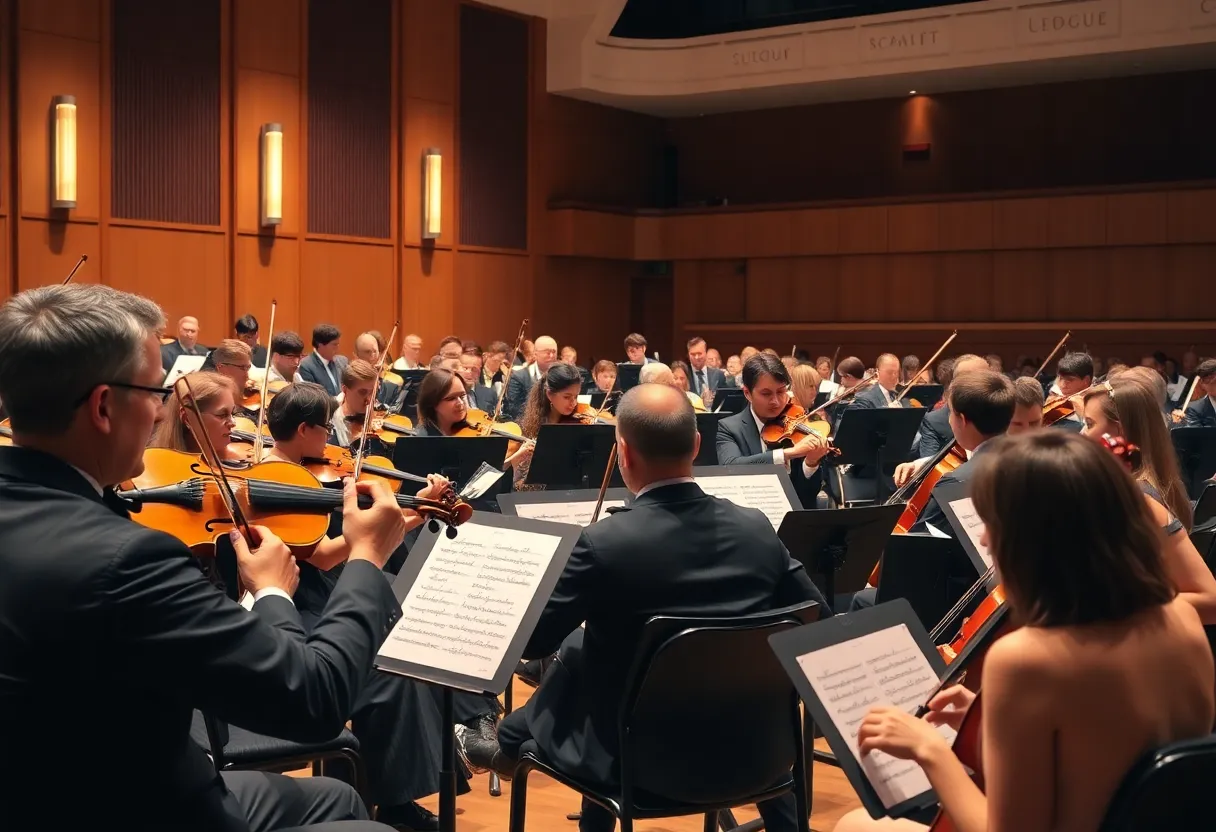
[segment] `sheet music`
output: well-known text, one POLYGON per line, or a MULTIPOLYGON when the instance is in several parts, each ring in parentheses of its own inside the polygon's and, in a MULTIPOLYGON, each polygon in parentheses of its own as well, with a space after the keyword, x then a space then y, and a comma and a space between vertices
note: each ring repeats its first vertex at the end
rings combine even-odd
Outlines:
POLYGON ((401 607, 403 616, 379 650, 380 656, 468 676, 490 682, 518 629, 549 564, 561 543, 560 536, 480 525, 475 520, 461 526, 459 535, 452 540, 440 535, 401 607))
MULTIPOLYGON (((914 714, 940 683, 937 675, 905 624, 895 626, 827 647, 798 657, 799 665, 886 808, 890 808, 930 789, 929 780, 916 762, 900 760, 882 752, 859 755, 857 733, 861 722, 873 707, 896 706, 914 714)), ((938 730, 952 743, 955 733, 950 727, 942 726, 938 730)))
POLYGON ((981 540, 985 530, 985 526, 974 506, 971 498, 966 497, 950 501, 951 507, 967 535, 986 566, 990 568, 992 564, 992 557, 987 547, 982 544, 981 540))
MULTIPOLYGON (((583 526, 588 525, 595 508, 595 500, 585 501, 541 503, 516 503, 516 512, 519 517, 583 526)), ((605 499, 599 519, 606 517, 609 508, 624 506, 626 501, 605 499)))
POLYGON ((768 517, 775 530, 779 528, 783 519, 793 508, 777 473, 768 474, 713 476, 699 478, 695 481, 705 493, 727 500, 744 507, 758 509, 768 517))

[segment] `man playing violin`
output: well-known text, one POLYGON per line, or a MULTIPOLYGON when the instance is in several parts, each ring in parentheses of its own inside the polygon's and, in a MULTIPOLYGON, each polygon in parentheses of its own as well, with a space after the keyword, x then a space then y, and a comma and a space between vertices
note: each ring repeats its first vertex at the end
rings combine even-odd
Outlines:
MULTIPOLYGON (((343 368, 341 374, 340 387, 342 394, 341 402, 332 414, 330 426, 332 443, 344 448, 349 448, 354 441, 363 435, 364 429, 363 421, 367 411, 367 407, 374 393, 377 375, 375 368, 363 359, 354 359, 343 368)), ((374 447, 377 453, 383 453, 383 447, 374 447)), ((381 446, 378 439, 375 446, 381 446)))
POLYGON ((232 535, 242 583, 253 592, 253 612, 245 611, 207 581, 185 544, 167 534, 137 525, 112 503, 112 487, 143 473, 143 453, 167 395, 158 346, 164 315, 153 302, 100 285, 72 284, 38 288, 16 295, 0 311, 0 392, 12 418, 14 446, 0 449, 0 684, 0 735, 0 828, 62 828, 79 825, 71 810, 62 814, 62 782, 44 774, 61 766, 64 748, 105 748, 106 763, 72 786, 73 806, 86 807, 90 821, 128 830, 269 830, 333 819, 367 817, 355 790, 325 778, 294 779, 261 772, 218 772, 204 751, 189 738, 193 708, 250 730, 301 742, 323 741, 339 733, 368 681, 378 646, 401 612, 381 569, 403 533, 404 518, 389 492, 377 484, 346 485, 344 517, 350 560, 310 641, 303 638, 298 611, 290 601, 299 573, 289 550, 270 528, 255 527, 256 549, 237 532, 232 535), (358 508, 358 492, 374 498, 369 510, 358 508))
MULTIPOLYGON (((1071 352, 1064 355, 1058 363, 1055 383, 1052 388, 1053 398, 1058 402, 1060 398, 1069 399, 1093 385, 1093 363, 1091 357, 1083 352, 1071 352)), ((1082 408, 1078 405, 1066 416, 1053 423, 1052 427, 1080 433, 1085 423, 1080 412, 1082 408)))
MULTIPOLYGON (((352 731, 360 741, 361 755, 367 764, 371 797, 379 806, 378 819, 415 831, 439 829, 436 817, 413 801, 438 791, 443 734, 440 700, 414 681, 391 674, 373 673, 351 715, 352 731)), ((306 382, 288 386, 272 400, 265 416, 275 442, 268 459, 299 465, 324 453, 333 400, 322 386, 306 382)), ((334 592, 348 545, 342 532, 342 517, 332 518, 330 532, 307 563, 300 564, 300 582, 293 598, 308 631, 321 617, 334 592)), ((356 372, 375 371, 365 362, 356 358, 343 371, 343 390, 362 397, 364 407, 371 394, 370 383, 349 388, 344 379, 360 364, 356 372)), ((481 697, 462 696, 458 719, 473 720, 490 710, 481 697)), ((436 500, 449 485, 447 480, 434 474, 416 496, 436 500)), ((409 509, 404 510, 406 531, 421 525, 424 519, 409 509)))
MULTIPOLYGON (((237 394, 243 397, 260 392, 260 388, 254 385, 250 377, 252 366, 252 352, 249 346, 242 341, 234 339, 223 339, 211 353, 204 365, 203 369, 213 369, 233 382, 237 394)), ((236 415, 247 415, 257 411, 244 407, 239 401, 236 415)))
POLYGON ((811 431, 790 448, 765 449, 761 437, 764 427, 782 416, 790 402, 790 376, 779 358, 759 352, 745 362, 742 373, 742 387, 750 407, 719 422, 716 444, 719 465, 764 464, 782 465, 787 461, 791 461, 790 474, 795 488, 804 507, 814 508, 821 485, 818 462, 831 450, 828 440, 811 431))

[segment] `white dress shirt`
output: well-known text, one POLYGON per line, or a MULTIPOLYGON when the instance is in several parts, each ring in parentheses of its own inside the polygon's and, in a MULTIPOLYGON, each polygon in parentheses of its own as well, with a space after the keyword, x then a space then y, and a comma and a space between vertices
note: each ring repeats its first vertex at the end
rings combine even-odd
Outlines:
POLYGON ((653 490, 671 485, 679 484, 692 483, 696 480, 691 477, 680 477, 678 478, 673 478, 656 481, 649 484, 640 489, 635 495, 635 499, 642 497, 645 494, 653 490))

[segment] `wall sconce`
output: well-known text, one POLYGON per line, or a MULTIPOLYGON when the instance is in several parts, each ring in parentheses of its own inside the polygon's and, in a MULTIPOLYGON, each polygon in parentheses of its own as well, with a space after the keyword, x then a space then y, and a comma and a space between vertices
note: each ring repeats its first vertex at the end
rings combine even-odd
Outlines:
POLYGON ((77 108, 75 96, 59 95, 52 99, 54 131, 51 208, 56 209, 66 209, 75 208, 77 204, 77 108))
POLYGON ((261 126, 260 143, 261 175, 260 190, 260 223, 262 227, 281 225, 282 220, 283 196, 283 138, 282 125, 278 123, 268 123, 261 126))
POLYGON ((428 148, 424 152, 423 209, 423 219, 422 238, 433 240, 438 238, 441 233, 442 191, 442 157, 438 148, 428 148))

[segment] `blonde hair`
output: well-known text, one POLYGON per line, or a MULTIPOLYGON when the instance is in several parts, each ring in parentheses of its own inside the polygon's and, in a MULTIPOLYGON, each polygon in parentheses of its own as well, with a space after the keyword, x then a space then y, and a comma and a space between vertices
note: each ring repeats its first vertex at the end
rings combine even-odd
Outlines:
POLYGON ((1189 530, 1193 522, 1193 511, 1181 479, 1178 463, 1163 413, 1156 385, 1144 375, 1129 369, 1084 396, 1085 404, 1099 398, 1104 418, 1119 424, 1123 438, 1140 448, 1142 464, 1132 472, 1137 480, 1147 483, 1160 494, 1166 508, 1189 530))
MULTIPOLYGON (((182 411, 189 403, 189 394, 182 395, 186 388, 184 383, 179 382, 175 387, 175 391, 166 402, 164 417, 157 426, 148 447, 169 449, 187 453, 196 453, 200 451, 192 433, 182 419, 182 411)), ((186 375, 200 410, 207 408, 218 396, 227 393, 236 398, 236 385, 231 379, 216 372, 197 372, 186 375)))
POLYGON ((821 380, 817 371, 811 366, 807 364, 796 364, 789 368, 793 395, 796 403, 808 410, 812 408, 817 395, 821 380))
POLYGON ((236 339, 223 339, 212 352, 212 361, 215 365, 236 363, 237 359, 242 358, 251 361, 252 353, 251 347, 244 342, 236 339))
POLYGON ((369 363, 361 359, 352 359, 343 370, 341 376, 341 382, 344 387, 352 388, 361 381, 374 381, 377 376, 375 368, 369 363))

